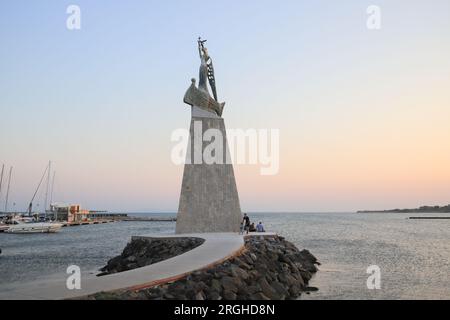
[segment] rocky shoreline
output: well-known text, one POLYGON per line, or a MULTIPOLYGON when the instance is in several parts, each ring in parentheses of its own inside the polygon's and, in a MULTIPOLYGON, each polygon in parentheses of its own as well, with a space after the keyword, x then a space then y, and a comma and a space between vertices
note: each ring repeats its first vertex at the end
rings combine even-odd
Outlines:
MULTIPOLYGON (((194 272, 179 280, 150 288, 134 291, 101 292, 87 297, 87 299, 98 300, 109 299, 132 300, 274 300, 297 299, 302 292, 313 291, 318 289, 308 287, 308 283, 311 278, 318 270, 316 266, 320 264, 314 256, 307 250, 300 251, 291 243, 279 236, 264 237, 260 236, 251 236, 246 238, 245 250, 239 255, 211 268, 194 272)), ((137 246, 129 244, 128 254, 137 246)), ((143 247, 141 243, 138 247, 143 247)))

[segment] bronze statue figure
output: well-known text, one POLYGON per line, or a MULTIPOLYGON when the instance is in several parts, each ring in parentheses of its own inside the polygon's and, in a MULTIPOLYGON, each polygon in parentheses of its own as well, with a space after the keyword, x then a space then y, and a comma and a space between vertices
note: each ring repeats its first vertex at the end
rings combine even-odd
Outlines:
POLYGON ((207 40, 203 40, 199 37, 198 41, 198 45, 199 53, 201 61, 200 73, 199 88, 207 90, 205 75, 208 80, 215 100, 218 101, 215 83, 214 70, 211 57, 209 56, 208 51, 204 44, 205 44, 207 40))
POLYGON ((189 105, 198 107, 206 110, 215 112, 220 117, 222 114, 225 103, 220 103, 218 102, 214 71, 212 60, 205 45, 206 41, 199 38, 198 41, 198 48, 201 61, 199 76, 199 84, 198 89, 195 85, 195 79, 192 79, 192 83, 184 97, 184 102, 189 105), (208 88, 208 81, 213 95, 211 98, 208 88))

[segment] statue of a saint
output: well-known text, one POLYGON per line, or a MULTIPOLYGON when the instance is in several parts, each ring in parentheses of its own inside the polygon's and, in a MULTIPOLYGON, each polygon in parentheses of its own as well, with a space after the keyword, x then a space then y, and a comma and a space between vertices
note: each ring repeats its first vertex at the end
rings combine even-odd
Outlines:
POLYGON ((208 91, 207 86, 207 80, 208 80, 215 100, 218 101, 215 83, 214 70, 211 57, 209 56, 208 51, 204 44, 208 40, 202 40, 199 37, 198 41, 199 55, 200 55, 201 63, 199 75, 199 89, 208 91))
POLYGON ((197 89, 195 86, 195 79, 192 79, 192 83, 185 95, 184 102, 192 106, 196 106, 206 110, 215 112, 220 117, 222 114, 225 103, 219 103, 218 101, 215 80, 214 70, 211 57, 209 56, 207 48, 205 46, 206 40, 202 40, 199 37, 198 42, 198 47, 201 63, 199 73, 199 84, 197 89), (211 98, 208 88, 208 81, 213 95, 211 98))

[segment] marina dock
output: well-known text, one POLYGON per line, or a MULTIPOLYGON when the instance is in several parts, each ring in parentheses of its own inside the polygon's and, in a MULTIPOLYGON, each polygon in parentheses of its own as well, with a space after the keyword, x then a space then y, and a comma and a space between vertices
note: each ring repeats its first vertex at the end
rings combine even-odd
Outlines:
POLYGON ((152 222, 175 222, 177 219, 174 217, 134 217, 130 216, 132 217, 127 217, 121 218, 118 220, 125 221, 133 221, 152 222))
POLYGON ((111 223, 118 222, 118 220, 98 220, 96 221, 86 221, 68 222, 62 222, 62 226, 65 227, 80 226, 85 225, 102 224, 107 223, 111 223))
POLYGON ((84 225, 101 224, 107 223, 124 222, 175 222, 177 218, 171 217, 139 217, 117 216, 112 219, 101 219, 86 221, 64 222, 62 227, 80 226, 84 225))
POLYGON ((409 219, 414 220, 450 220, 450 217, 409 217, 409 219))

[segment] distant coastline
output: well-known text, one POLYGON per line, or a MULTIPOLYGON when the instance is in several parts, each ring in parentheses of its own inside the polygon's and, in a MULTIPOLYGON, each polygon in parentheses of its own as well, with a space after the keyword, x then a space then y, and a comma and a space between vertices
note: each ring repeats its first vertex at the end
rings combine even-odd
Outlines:
POLYGON ((401 209, 381 210, 367 210, 357 211, 357 213, 450 213, 450 204, 446 206, 423 206, 418 208, 410 209, 401 209))

